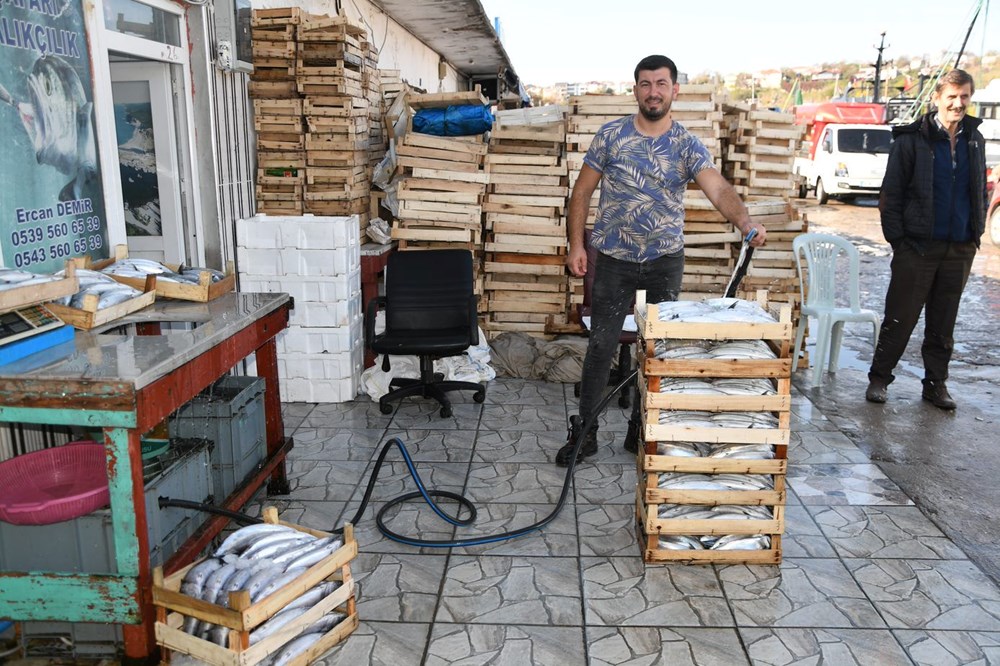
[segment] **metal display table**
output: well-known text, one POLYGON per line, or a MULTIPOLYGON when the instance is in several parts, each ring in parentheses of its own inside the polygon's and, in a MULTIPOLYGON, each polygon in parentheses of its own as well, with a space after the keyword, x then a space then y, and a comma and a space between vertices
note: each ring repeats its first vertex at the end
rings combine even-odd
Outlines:
MULTIPOLYGON (((108 331, 130 322, 146 332, 156 331, 159 322, 191 322, 194 329, 147 335, 126 335, 93 331, 77 331, 71 349, 54 352, 38 368, 39 359, 30 357, 0 367, 0 421, 76 426, 104 431, 117 573, 113 574, 59 572, 0 572, 0 617, 21 620, 123 623, 125 657, 130 661, 144 660, 155 652, 151 583, 140 437, 252 353, 256 353, 256 368, 265 381, 267 456, 261 469, 232 493, 222 506, 238 510, 266 481, 272 491, 287 492, 284 459, 292 440, 284 438, 274 337, 287 326, 291 301, 287 294, 229 293, 207 303, 163 301, 112 324, 108 331)), ((227 523, 225 517, 213 517, 166 563, 168 572, 192 560, 227 523)))

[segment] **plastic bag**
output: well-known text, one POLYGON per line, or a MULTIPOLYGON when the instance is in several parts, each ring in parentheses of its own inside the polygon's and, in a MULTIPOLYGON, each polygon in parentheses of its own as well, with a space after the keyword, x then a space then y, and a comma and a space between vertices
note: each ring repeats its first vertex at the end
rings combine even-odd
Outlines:
POLYGON ((419 109, 413 119, 413 128, 415 132, 440 136, 463 136, 483 134, 492 128, 493 117, 488 108, 482 105, 457 105, 444 108, 437 108, 419 109))

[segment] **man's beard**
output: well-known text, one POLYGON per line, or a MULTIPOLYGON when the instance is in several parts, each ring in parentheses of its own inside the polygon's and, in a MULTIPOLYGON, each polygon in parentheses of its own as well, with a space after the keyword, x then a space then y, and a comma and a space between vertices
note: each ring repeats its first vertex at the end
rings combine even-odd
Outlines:
POLYGON ((658 121, 665 117, 670 112, 670 105, 664 104, 660 110, 655 111, 648 108, 641 104, 639 104, 639 113, 647 120, 653 122, 658 121))

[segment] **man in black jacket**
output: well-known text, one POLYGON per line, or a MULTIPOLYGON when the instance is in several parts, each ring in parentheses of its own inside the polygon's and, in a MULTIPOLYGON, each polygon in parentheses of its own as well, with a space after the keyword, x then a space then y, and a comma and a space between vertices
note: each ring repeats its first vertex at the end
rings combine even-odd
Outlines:
POLYGON ((891 278, 886 297, 885 314, 870 370, 866 400, 883 404, 887 397, 887 387, 894 379, 892 372, 904 351, 921 312, 925 308, 925 330, 921 351, 925 369, 922 396, 940 409, 953 410, 956 406, 945 385, 954 344, 953 333, 960 301, 984 228, 986 197, 984 138, 977 128, 981 121, 965 114, 975 87, 972 77, 963 70, 955 69, 940 78, 932 98, 934 109, 912 124, 894 128, 894 139, 879 201, 883 234, 892 247, 891 278))

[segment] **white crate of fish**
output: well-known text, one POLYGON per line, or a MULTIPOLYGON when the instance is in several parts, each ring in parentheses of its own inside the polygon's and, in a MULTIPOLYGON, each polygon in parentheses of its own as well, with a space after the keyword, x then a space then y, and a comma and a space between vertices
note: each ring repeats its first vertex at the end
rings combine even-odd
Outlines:
POLYGON ((287 293, 297 302, 332 302, 348 300, 361 292, 360 266, 351 272, 338 275, 304 277, 284 275, 280 276, 241 272, 239 278, 240 290, 246 292, 279 293, 287 293))
POLYGON ((93 267, 117 281, 139 289, 143 288, 150 276, 154 277, 157 297, 200 302, 210 301, 234 289, 236 277, 231 264, 225 272, 209 268, 184 266, 176 264, 163 263, 147 259, 128 257, 126 245, 118 245, 115 259, 97 263, 93 267))
POLYGON ((86 330, 108 323, 151 305, 155 300, 154 282, 150 280, 140 288, 121 283, 100 272, 75 267, 74 273, 78 288, 76 293, 62 297, 48 304, 48 309, 63 321, 79 329, 86 330))
MULTIPOLYGON (((164 578, 160 569, 154 572, 153 601, 157 608, 156 640, 166 650, 190 655, 213 666, 252 666, 266 661, 275 666, 304 666, 348 636, 357 626, 355 587, 349 564, 358 553, 352 525, 346 525, 342 537, 279 521, 274 507, 266 508, 263 523, 239 529, 226 538, 213 555, 164 578)), ((169 664, 169 651, 163 660, 169 664)))
POLYGON ((237 221, 237 246, 251 249, 275 249, 288 248, 311 249, 331 249, 360 245, 360 228, 359 219, 357 215, 344 217, 307 215, 301 216, 272 216, 260 214, 254 217, 237 221))

